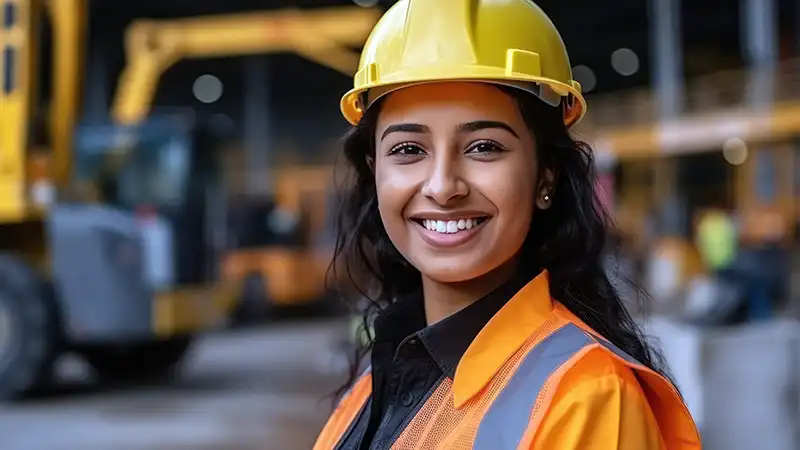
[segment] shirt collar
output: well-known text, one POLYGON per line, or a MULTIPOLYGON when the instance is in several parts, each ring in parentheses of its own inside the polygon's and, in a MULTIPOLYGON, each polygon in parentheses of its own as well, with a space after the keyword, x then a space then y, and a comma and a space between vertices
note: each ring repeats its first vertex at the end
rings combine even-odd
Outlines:
POLYGON ((375 344, 384 347, 390 347, 391 354, 405 338, 425 328, 426 322, 424 307, 421 294, 417 294, 406 296, 398 299, 379 313, 374 321, 375 344))
POLYGON ((479 333, 490 320, 529 279, 513 279, 454 314, 436 323, 421 330, 417 333, 421 341, 433 359, 448 378, 454 378, 459 362, 473 341, 479 333))
POLYGON ((490 380, 499 369, 552 315, 553 303, 550 296, 548 274, 544 271, 523 287, 495 314, 487 322, 467 348, 456 369, 452 388, 455 408, 460 407, 481 390, 490 380))
POLYGON ((487 324, 519 290, 529 282, 531 276, 518 276, 454 314, 430 326, 426 326, 426 319, 421 292, 397 300, 379 313, 375 321, 375 342, 373 350, 385 355, 393 355, 404 339, 414 334, 418 336, 431 358, 448 378, 455 378, 457 366, 475 338, 487 324))

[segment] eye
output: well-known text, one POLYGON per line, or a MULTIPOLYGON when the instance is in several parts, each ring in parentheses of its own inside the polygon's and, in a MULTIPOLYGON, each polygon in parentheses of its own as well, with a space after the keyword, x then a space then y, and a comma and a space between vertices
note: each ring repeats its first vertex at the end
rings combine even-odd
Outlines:
POLYGON ((487 156, 504 151, 506 150, 498 143, 494 141, 488 140, 482 140, 474 143, 469 147, 466 153, 481 156, 487 156))
POLYGON ((400 155, 410 157, 424 156, 426 153, 419 145, 409 142, 404 142, 393 147, 389 150, 388 155, 400 155))

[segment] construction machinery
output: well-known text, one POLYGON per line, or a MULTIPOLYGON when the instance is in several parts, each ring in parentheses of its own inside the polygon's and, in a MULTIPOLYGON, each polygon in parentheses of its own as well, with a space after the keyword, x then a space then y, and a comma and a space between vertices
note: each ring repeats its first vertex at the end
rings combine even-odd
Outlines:
POLYGON ((349 75, 354 74, 358 67, 359 54, 352 49, 362 45, 380 16, 380 10, 353 6, 303 10, 297 9, 168 20, 143 20, 132 23, 125 34, 126 67, 119 79, 116 97, 112 108, 115 121, 125 125, 140 123, 148 117, 159 80, 163 72, 182 59, 190 59, 238 56, 284 52, 292 52, 312 61, 349 75))
MULTIPOLYGON (((234 240, 224 253, 221 266, 221 280, 235 289, 239 296, 237 315, 241 322, 257 322, 270 317, 275 309, 288 306, 311 306, 322 312, 337 311, 338 298, 328 295, 327 270, 333 255, 333 243, 328 233, 332 230, 329 221, 332 166, 285 167, 274 172, 274 198, 259 201, 257 196, 240 198, 240 222, 230 230, 234 240), (282 239, 269 238, 279 230, 284 230, 282 239), (283 225, 276 221, 289 221, 283 225), (268 228, 274 233, 264 233, 268 228)), ((235 199, 229 202, 229 210, 236 203, 235 199)))
MULTIPOLYGON (((182 59, 240 56, 276 52, 291 52, 345 74, 353 74, 357 68, 359 55, 351 49, 362 44, 380 16, 379 10, 357 7, 340 7, 312 10, 289 10, 170 20, 145 20, 132 23, 126 35, 127 64, 120 77, 113 109, 114 120, 121 125, 139 124, 148 117, 159 80, 164 71, 182 59)), ((326 299, 325 270, 332 254, 332 248, 316 245, 325 217, 331 167, 282 167, 271 171, 273 199, 254 196, 237 196, 226 202, 240 218, 251 217, 250 223, 239 221, 238 226, 255 227, 262 238, 253 240, 236 237, 236 230, 229 230, 234 242, 223 253, 220 272, 222 282, 241 302, 237 316, 250 321, 265 317, 274 306, 312 304, 326 299), (271 240, 265 235, 274 235, 275 228, 263 225, 287 216, 293 217, 300 230, 290 239, 271 240)))
POLYGON ((128 65, 121 78, 113 112, 115 125, 95 126, 76 125, 87 9, 86 0, 3 0, 0 69, 0 228, 0 400, 14 398, 48 380, 55 358, 67 349, 83 353, 101 377, 138 379, 167 374, 179 362, 196 334, 226 324, 236 298, 226 283, 218 283, 220 258, 218 242, 220 176, 214 145, 190 115, 147 118, 158 76, 179 58, 291 51, 349 74, 356 67, 357 53, 349 48, 363 43, 379 13, 357 7, 310 11, 297 10, 192 19, 164 23, 144 22, 133 25, 127 39, 128 65), (53 34, 52 99, 40 98, 38 90, 39 26, 45 15, 51 19, 53 34), (47 121, 36 121, 41 105, 47 105, 47 121), (30 132, 49 129, 49 143, 30 132))

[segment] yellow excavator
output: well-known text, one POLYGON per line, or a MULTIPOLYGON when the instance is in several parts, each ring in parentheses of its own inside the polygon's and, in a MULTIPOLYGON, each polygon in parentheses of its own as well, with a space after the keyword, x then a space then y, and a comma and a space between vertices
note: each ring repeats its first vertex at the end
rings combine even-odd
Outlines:
MULTIPOLYGON (((145 129, 156 120, 148 119, 159 80, 164 71, 182 59, 238 56, 276 52, 291 52, 341 73, 351 75, 357 70, 359 55, 351 49, 361 45, 380 15, 380 10, 360 7, 338 7, 313 10, 289 10, 170 20, 144 20, 133 23, 128 30, 126 40, 127 64, 120 78, 112 111, 115 123, 145 129)), ((274 194, 270 200, 259 196, 241 196, 233 200, 225 191, 218 194, 229 205, 235 202, 246 219, 243 227, 257 233, 259 238, 247 243, 244 236, 237 236, 235 248, 219 248, 214 260, 219 263, 219 290, 223 297, 237 298, 239 302, 236 318, 246 322, 259 321, 269 316, 274 307, 309 305, 328 306, 325 272, 333 250, 315 245, 325 222, 327 191, 332 170, 330 166, 273 168, 270 178, 274 194), (298 228, 290 239, 264 239, 275 234, 261 226, 276 213, 287 213, 297 219, 298 228)), ((248 234, 246 230, 230 229, 231 233, 248 234)))
POLYGON ((321 10, 292 10, 134 24, 127 36, 128 65, 120 79, 118 96, 113 109, 114 126, 96 128, 76 124, 87 11, 86 0, 3 0, 0 39, 0 242, 0 400, 13 399, 48 380, 55 358, 67 349, 81 352, 102 378, 142 379, 167 374, 177 365, 196 334, 223 325, 229 317, 234 297, 219 280, 218 250, 211 244, 220 218, 215 216, 218 167, 212 141, 201 134, 189 116, 171 116, 152 121, 147 117, 160 73, 181 58, 291 51, 350 75, 358 60, 352 48, 362 44, 380 13, 356 7, 321 10), (40 99, 38 88, 39 25, 48 16, 53 29, 52 99, 40 99), (36 122, 40 104, 47 104, 47 120, 36 122), (49 141, 39 139, 42 129, 49 131, 49 141))

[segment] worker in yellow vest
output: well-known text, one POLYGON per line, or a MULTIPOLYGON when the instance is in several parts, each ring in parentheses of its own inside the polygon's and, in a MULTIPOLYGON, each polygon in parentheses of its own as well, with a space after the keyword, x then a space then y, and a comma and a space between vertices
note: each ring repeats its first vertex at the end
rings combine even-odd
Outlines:
POLYGON ((736 227, 731 217, 723 211, 713 210, 703 214, 698 222, 696 241, 702 258, 705 264, 711 271, 716 272, 728 268, 735 260, 738 238, 736 227))
POLYGON ((697 429, 678 392, 608 281, 602 262, 607 232, 604 214, 595 191, 591 148, 571 137, 569 129, 583 117, 587 107, 559 34, 545 13, 529 0, 400 0, 380 19, 365 46, 353 87, 340 102, 344 117, 354 126, 344 141, 344 155, 354 176, 341 189, 336 267, 345 268, 353 283, 371 298, 374 336, 368 343, 368 368, 357 374, 316 441, 315 449, 642 450, 692 450, 701 448, 697 429))

